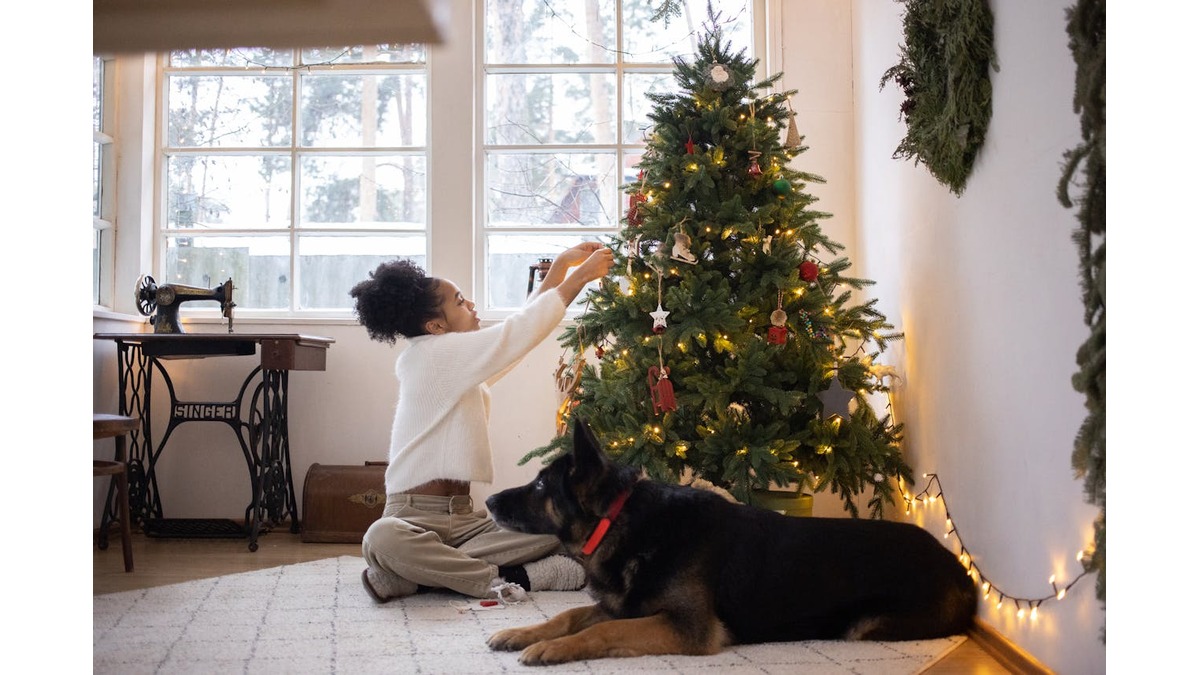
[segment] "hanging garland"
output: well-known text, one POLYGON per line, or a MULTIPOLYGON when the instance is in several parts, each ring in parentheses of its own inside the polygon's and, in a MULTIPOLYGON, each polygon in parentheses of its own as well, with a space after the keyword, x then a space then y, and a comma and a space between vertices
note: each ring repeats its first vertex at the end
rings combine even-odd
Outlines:
POLYGON ((1084 479, 1084 490, 1089 502, 1101 508, 1094 525, 1095 550, 1091 565, 1098 571, 1096 593, 1101 602, 1105 600, 1106 460, 1105 451, 1106 305, 1105 278, 1106 260, 1105 243, 1106 221, 1106 17, 1105 0, 1080 0, 1067 14, 1069 46, 1076 63, 1074 109, 1080 116, 1082 142, 1075 148, 1066 152, 1064 170, 1058 186, 1058 199, 1064 207, 1078 206, 1078 226, 1073 235, 1080 257, 1080 274, 1085 320, 1091 333, 1077 351, 1076 360, 1079 369, 1072 377, 1073 388, 1084 394, 1087 414, 1077 434, 1071 462, 1077 476, 1084 479), (1070 189, 1074 184, 1079 190, 1079 197, 1073 200, 1070 189))
POLYGON ((904 38, 899 63, 886 70, 880 82, 880 90, 893 79, 907 97, 899 109, 908 129, 893 156, 925 164, 935 178, 961 197, 978 151, 984 142, 991 115, 991 90, 989 66, 998 70, 993 44, 993 17, 986 0, 898 0, 906 6, 903 22, 904 38))

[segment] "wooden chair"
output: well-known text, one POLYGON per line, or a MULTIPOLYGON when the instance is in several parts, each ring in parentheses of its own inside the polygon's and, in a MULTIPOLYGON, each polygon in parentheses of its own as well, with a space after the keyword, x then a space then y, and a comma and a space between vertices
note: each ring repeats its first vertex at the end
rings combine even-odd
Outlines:
MULTIPOLYGON (((116 486, 125 572, 132 572, 134 567, 133 562, 131 530, 129 507, 129 492, 127 471, 126 436, 129 432, 140 430, 141 422, 139 418, 119 415, 93 413, 93 439, 115 438, 116 449, 113 461, 101 460, 94 460, 94 477, 112 476, 116 486)), ((107 548, 106 533, 101 533, 101 549, 107 548)))

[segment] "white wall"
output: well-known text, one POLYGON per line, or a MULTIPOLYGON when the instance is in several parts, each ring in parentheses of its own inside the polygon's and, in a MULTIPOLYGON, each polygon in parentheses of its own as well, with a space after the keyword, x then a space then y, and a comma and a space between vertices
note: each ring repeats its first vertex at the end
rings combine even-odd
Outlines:
MULTIPOLYGON (((907 336, 892 357, 904 380, 899 407, 907 431, 905 447, 916 473, 938 472, 957 528, 984 574, 1009 595, 1035 598, 1050 594, 1049 575, 1070 579, 1079 571, 1074 554, 1091 540, 1096 507, 1087 505, 1069 462, 1074 436, 1084 415, 1083 397, 1070 387, 1075 351, 1086 336, 1077 273, 1078 258, 1070 238, 1075 214, 1055 202, 1062 153, 1079 142, 1079 122, 1072 110, 1074 64, 1067 46, 1064 0, 993 1, 995 45, 1001 71, 992 73, 993 115, 987 138, 962 198, 957 198, 920 167, 891 157, 905 130, 897 115, 902 98, 895 86, 877 87, 882 73, 898 60, 903 5, 879 0, 856 0, 853 5, 854 82, 857 116, 859 255, 883 310, 907 336)), ((1058 673, 1096 673, 1105 670, 1105 649, 1099 638, 1104 613, 1094 593, 1094 576, 1087 576, 1064 601, 1044 604, 1037 624, 1017 619, 1011 603, 999 610, 986 602, 980 617, 1058 673)), ((941 506, 924 519, 930 531, 945 531, 941 506)))
MULTIPOLYGON (((782 23, 768 71, 784 70, 783 88, 801 90, 793 102, 809 150, 796 166, 822 175, 829 183, 811 187, 820 209, 833 213, 825 231, 846 246, 855 273, 879 282, 866 291, 907 338, 885 355, 903 374, 896 407, 907 429, 905 449, 917 473, 938 472, 961 533, 986 575, 1007 592, 1027 598, 1046 595, 1048 575, 1075 576, 1074 553, 1089 541, 1095 509, 1086 505, 1070 467, 1072 440, 1083 414, 1083 399, 1069 387, 1076 348, 1085 335, 1071 237, 1074 215, 1053 200, 1061 153, 1078 141, 1078 121, 1070 109, 1074 69, 1065 43, 1064 0, 992 3, 1001 72, 993 74, 995 106, 987 142, 963 197, 957 199, 925 172, 891 156, 904 131, 898 120, 899 95, 893 87, 878 91, 879 77, 898 58, 901 4, 886 0, 786 0, 768 3, 782 23)), ((326 372, 294 372, 290 378, 291 454, 297 491, 311 463, 354 464, 385 457, 395 393, 392 366, 398 349, 369 341, 361 327, 348 323, 281 325, 234 321, 242 332, 293 332, 334 337, 326 372)), ((190 423, 179 427, 157 469, 167 517, 241 517, 249 498, 248 474, 232 433, 220 424, 190 423)), ((520 456, 553 436, 555 400, 551 375, 562 351, 551 337, 493 390, 492 429, 497 481, 491 486, 475 486, 476 498, 531 478, 538 465, 515 466, 520 456)), ((1045 604, 1036 626, 986 604, 980 616, 1056 672, 1102 673, 1105 651, 1098 638, 1103 615, 1088 576, 1065 601, 1045 604)), ((250 356, 170 363, 180 397, 201 400, 232 398, 254 361, 250 356)), ((94 341, 93 404, 96 410, 116 410, 115 347, 94 341)), ((97 318, 94 331, 136 330, 136 324, 97 318)), ((817 495, 817 515, 840 515, 840 506, 827 495, 817 495)), ((917 516, 940 536, 944 516, 917 516)), ((184 325, 189 332, 224 330, 212 323, 184 325)), ((93 495, 96 522, 101 495, 97 486, 93 495)))

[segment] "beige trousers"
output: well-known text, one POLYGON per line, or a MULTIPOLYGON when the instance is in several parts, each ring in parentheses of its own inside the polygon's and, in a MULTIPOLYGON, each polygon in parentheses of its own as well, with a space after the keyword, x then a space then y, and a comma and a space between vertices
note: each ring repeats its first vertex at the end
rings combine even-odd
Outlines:
POLYGON ((389 573, 423 586, 447 588, 472 597, 482 598, 490 596, 491 582, 498 577, 498 567, 532 562, 563 550, 560 541, 553 535, 530 535, 501 529, 484 510, 474 510, 471 496, 446 497, 410 494, 389 494, 382 517, 370 526, 363 538, 362 551, 367 564, 379 572, 389 573))

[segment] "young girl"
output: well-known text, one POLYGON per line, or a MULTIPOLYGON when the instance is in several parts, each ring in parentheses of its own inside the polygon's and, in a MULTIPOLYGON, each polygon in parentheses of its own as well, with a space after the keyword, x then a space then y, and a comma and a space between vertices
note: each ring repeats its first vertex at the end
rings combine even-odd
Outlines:
POLYGON ((370 526, 363 539, 363 555, 368 567, 361 576, 365 590, 375 601, 382 602, 412 594, 420 587, 446 588, 474 597, 520 598, 522 590, 576 590, 584 584, 583 569, 563 554, 557 537, 516 533, 500 529, 483 510, 474 510, 469 488, 472 481, 491 482, 494 473, 488 436, 489 388, 553 331, 586 284, 607 274, 613 263, 612 250, 590 241, 563 251, 551 265, 537 293, 522 308, 501 323, 482 329, 474 307, 453 282, 426 276, 423 270, 406 259, 384 263, 351 290, 357 316, 371 338, 391 345, 401 336, 409 343, 396 362, 399 391, 385 477, 387 500, 383 517, 370 526))

